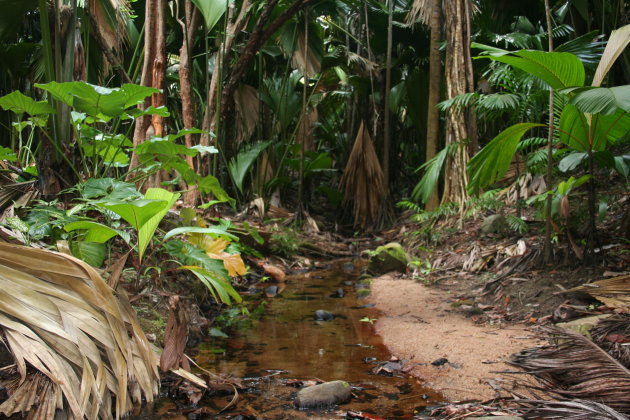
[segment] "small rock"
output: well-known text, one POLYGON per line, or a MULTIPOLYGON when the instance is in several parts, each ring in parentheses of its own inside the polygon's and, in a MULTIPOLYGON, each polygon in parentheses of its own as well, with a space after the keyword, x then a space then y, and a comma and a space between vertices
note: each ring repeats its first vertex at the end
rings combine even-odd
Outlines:
POLYGON ((330 312, 323 310, 319 310, 315 311, 314 317, 316 321, 329 321, 333 319, 334 319, 334 314, 330 312))
POLYGON ((489 216, 484 219, 480 228, 480 234, 497 234, 504 233, 507 229, 507 224, 504 216, 499 214, 489 216))
POLYGON ((441 366, 449 362, 447 358, 440 358, 430 363, 435 366, 441 366))
POLYGON ((342 270, 346 272, 352 272, 355 268, 354 264, 350 262, 347 262, 342 265, 342 270))
POLYGON ((336 292, 336 296, 342 298, 345 296, 345 293, 343 289, 342 288, 338 288, 336 292))
POLYGON ((305 388, 299 391, 294 402, 295 407, 302 410, 307 409, 325 409, 337 404, 344 403, 350 400, 351 396, 351 387, 346 381, 337 380, 316 385, 305 388))
POLYGON ((410 259, 402 246, 398 243, 393 242, 379 247, 375 250, 369 261, 367 269, 369 273, 376 274, 383 274, 394 271, 405 272, 410 259))
POLYGON ((150 342, 155 342, 157 338, 155 334, 151 333, 147 333, 146 336, 147 340, 150 342))
POLYGON ((278 292, 278 286, 274 285, 266 287, 265 290, 265 295, 270 298, 276 296, 278 292))
POLYGON ((353 282, 351 281, 344 281, 344 285, 348 286, 352 286, 353 284, 353 282))
POLYGON ((598 322, 609 317, 609 315, 605 314, 603 315, 598 315, 585 317, 577 319, 567 322, 557 323, 556 326, 565 329, 574 331, 590 339, 591 338, 590 331, 598 322))

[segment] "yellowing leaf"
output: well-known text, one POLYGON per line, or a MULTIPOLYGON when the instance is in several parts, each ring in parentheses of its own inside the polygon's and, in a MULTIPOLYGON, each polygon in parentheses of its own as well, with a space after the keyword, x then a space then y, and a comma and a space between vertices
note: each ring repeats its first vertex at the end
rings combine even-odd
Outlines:
POLYGON ((247 270, 241 257, 240 254, 229 254, 225 252, 219 252, 221 253, 214 254, 208 253, 209 258, 219 259, 223 261, 225 268, 230 276, 243 275, 247 273, 247 270))

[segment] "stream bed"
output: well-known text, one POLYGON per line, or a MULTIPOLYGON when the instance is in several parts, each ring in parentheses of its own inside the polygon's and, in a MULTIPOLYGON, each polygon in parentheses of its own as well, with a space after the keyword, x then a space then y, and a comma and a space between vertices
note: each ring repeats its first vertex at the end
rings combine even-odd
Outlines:
MULTIPOLYGON (((362 263, 341 260, 332 262, 321 269, 288 276, 278 295, 272 298, 264 298, 264 294, 257 295, 258 299, 267 301, 261 316, 247 327, 232 331, 229 338, 211 338, 199 345, 193 359, 202 367, 216 374, 230 376, 238 380, 244 387, 236 404, 218 414, 232 399, 230 395, 204 397, 196 407, 183 408, 174 401, 167 398, 159 399, 153 407, 134 417, 138 419, 187 419, 222 418, 247 419, 251 418, 282 419, 314 418, 318 419, 347 418, 361 418, 352 413, 361 412, 384 418, 411 418, 420 414, 425 408, 438 403, 444 399, 432 390, 421 386, 416 380, 395 369, 396 364, 384 365, 391 357, 380 336, 375 334, 373 323, 380 315, 364 298, 369 292, 367 284, 363 285, 359 279, 362 263), (349 382, 352 387, 354 396, 350 402, 324 411, 301 411, 294 408, 293 400, 302 381, 330 381, 339 379, 349 382), (314 315, 317 310, 325 310, 335 315, 330 321, 316 321, 314 315)), ((263 283, 260 287, 264 288, 270 285, 263 283)))

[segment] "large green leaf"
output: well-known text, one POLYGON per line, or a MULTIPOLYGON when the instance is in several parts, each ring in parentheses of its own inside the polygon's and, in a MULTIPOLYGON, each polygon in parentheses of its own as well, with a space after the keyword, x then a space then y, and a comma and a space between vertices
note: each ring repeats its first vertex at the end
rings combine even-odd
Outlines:
POLYGON ((574 149, 580 151, 585 152, 590 149, 589 134, 589 126, 586 116, 574 105, 569 104, 564 107, 561 115, 559 128, 560 134, 559 138, 561 142, 574 149))
POLYGON ((479 58, 489 58, 493 60, 505 63, 522 70, 539 78, 555 89, 561 89, 569 87, 583 86, 585 79, 585 73, 583 64, 576 56, 570 53, 560 52, 548 52, 532 50, 522 50, 508 54, 502 51, 489 54, 491 55, 476 57, 479 58))
POLYGON ((218 21, 223 15, 226 12, 228 4, 228 0, 192 0, 199 10, 204 18, 205 25, 206 27, 206 31, 210 32, 214 27, 218 21))
POLYGON ((119 201, 112 201, 98 204, 102 207, 117 214, 130 224, 134 229, 138 230, 150 219, 168 206, 168 202, 164 200, 159 200, 142 199, 129 202, 119 201))
POLYGON ((83 241, 89 242, 104 243, 113 237, 119 234, 116 230, 102 224, 92 221, 77 221, 65 225, 64 228, 68 233, 75 230, 87 230, 83 241))
POLYGON ((70 248, 74 256, 84 261, 94 267, 101 267, 107 254, 107 248, 105 243, 81 241, 74 241, 70 244, 70 248))
POLYGON ((36 84, 35 86, 48 92, 54 97, 79 111, 95 117, 107 120, 116 117, 122 116, 127 108, 134 106, 143 101, 147 96, 160 91, 157 89, 130 84, 127 84, 120 88, 107 88, 90 84, 80 81, 59 83, 54 81, 46 84, 36 84))
POLYGON ((630 113, 630 85, 624 85, 607 88, 599 87, 586 87, 573 91, 575 94, 571 99, 570 103, 574 105, 581 111, 585 113, 609 115, 614 113, 619 109, 630 113))
POLYGON ((18 91, 15 91, 7 95, 0 97, 0 105, 3 109, 12 111, 18 114, 26 113, 32 116, 34 116, 54 113, 55 111, 51 105, 44 101, 36 101, 18 91))
POLYGON ((209 227, 187 226, 175 228, 166 233, 164 237, 164 241, 174 236, 186 233, 199 233, 208 234, 214 237, 218 237, 227 238, 231 240, 238 241, 238 237, 227 232, 226 228, 218 226, 216 227, 209 227))
POLYGON ((141 195, 136 189, 134 184, 116 180, 112 178, 90 178, 80 187, 81 195, 84 199, 92 199, 101 198, 107 201, 111 201, 138 198, 140 199, 141 195))
POLYGON ((199 190, 203 193, 212 193, 216 199, 223 202, 227 202, 233 207, 235 203, 235 200, 229 196, 221 186, 219 180, 215 177, 211 175, 204 176, 205 177, 198 179, 197 183, 199 190))
POLYGON ((469 191, 473 194, 477 194, 481 188, 491 184, 503 176, 511 163, 519 141, 527 131, 535 127, 540 127, 544 125, 533 123, 519 123, 508 128, 500 133, 470 160, 467 170, 470 181, 468 187, 469 191))
POLYGON ((419 167, 416 171, 425 171, 424 175, 414 188, 411 196, 414 200, 426 203, 437 185, 444 163, 448 154, 451 153, 454 148, 458 147, 458 144, 452 144, 443 149, 434 157, 419 167))
POLYGON ((272 142, 268 141, 266 142, 259 142, 247 147, 245 147, 233 158, 229 162, 228 166, 230 174, 233 179, 236 186, 241 193, 243 189, 243 182, 248 170, 263 150, 269 146, 272 142))
POLYGON ((149 188, 145 194, 145 199, 154 200, 160 200, 167 203, 162 209, 157 212, 141 226, 138 232, 138 246, 139 260, 141 261, 144 253, 153 236, 156 229, 170 208, 174 205, 176 200, 180 197, 180 193, 173 193, 164 189, 158 188, 149 188))
POLYGON ((627 134, 630 130, 630 113, 618 110, 614 113, 609 115, 595 114, 590 116, 590 124, 586 114, 581 111, 574 105, 568 104, 564 109, 561 115, 559 128, 560 132, 560 141, 569 146, 579 151, 586 152, 590 149, 597 151, 604 150, 608 143, 614 143, 627 134), (589 135, 592 130, 592 140, 589 135))
POLYGON ((230 297, 239 304, 242 300, 242 298, 229 282, 230 281, 218 276, 204 268, 196 266, 181 266, 179 270, 189 270, 207 287, 217 302, 221 302, 229 305, 232 303, 230 297))

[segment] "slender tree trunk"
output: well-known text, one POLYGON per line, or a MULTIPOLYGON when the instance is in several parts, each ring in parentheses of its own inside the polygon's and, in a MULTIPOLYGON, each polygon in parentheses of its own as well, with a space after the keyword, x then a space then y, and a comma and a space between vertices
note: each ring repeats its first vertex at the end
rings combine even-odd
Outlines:
MULTIPOLYGON (((196 31, 199 12, 193 4, 191 0, 186 0, 184 4, 184 16, 185 21, 181 23, 184 37, 180 51, 180 65, 179 69, 180 87, 180 92, 182 104, 182 116, 185 129, 190 129, 194 127, 195 108, 192 97, 192 90, 190 76, 190 50, 196 31)), ((184 201, 185 205, 190 206, 196 205, 199 198, 199 193, 194 185, 188 185, 188 190, 184 195, 184 201)), ((193 134, 187 134, 185 137, 185 145, 190 148, 196 144, 193 134)), ((195 169, 194 161, 192 156, 187 156, 186 159, 188 164, 191 169, 195 169)))
MULTIPOLYGON (((202 128, 206 133, 202 134, 200 140, 200 144, 206 146, 210 145, 210 138, 207 132, 214 131, 216 120, 216 101, 219 82, 219 76, 223 73, 215 70, 212 75, 207 94, 207 102, 202 124, 202 128)), ((219 48, 217 63, 223 63, 224 59, 224 54, 228 54, 231 50, 236 37, 243 29, 247 22, 247 14, 251 0, 244 0, 242 4, 241 9, 238 16, 234 22, 229 24, 226 33, 225 37, 219 48)))
MULTIPOLYGON (((426 149, 426 157, 425 161, 429 161, 437 154, 439 138, 439 112, 437 108, 440 94, 442 74, 441 58, 439 49, 441 30, 442 4, 442 0, 432 0, 430 20, 430 28, 431 32, 430 39, 429 86, 426 149)), ((438 207, 439 201, 438 189, 436 187, 430 196, 425 206, 426 210, 430 211, 434 210, 438 207)))
MULTIPOLYGON (((446 66, 446 87, 448 99, 474 90, 467 75, 471 60, 470 47, 470 31, 467 14, 469 10, 466 4, 467 0, 452 0, 444 3, 446 35, 447 39, 446 66)), ((451 107, 447 112, 446 145, 460 143, 455 152, 446 159, 446 173, 444 194, 441 202, 455 202, 463 209, 464 203, 468 200, 467 185, 468 181, 466 169, 469 158, 467 143, 475 134, 471 129, 475 126, 474 115, 451 107)))
MULTIPOLYGON (((551 87, 549 95, 549 115, 548 134, 547 157, 547 164, 546 177, 547 189, 551 188, 552 182, 553 156, 554 122, 554 91, 551 87)), ((546 209, 545 213, 546 223, 544 247, 543 255, 545 264, 550 264, 552 261, 552 246, 551 242, 552 222, 552 197, 548 194, 546 198, 546 209)), ((548 48, 549 52, 553 52, 553 42, 552 31, 551 14, 548 0, 544 0, 545 6, 546 18, 548 37, 548 48)))
MULTIPOLYGON (((157 10, 160 0, 146 0, 145 15, 144 59, 140 82, 142 86, 152 86, 152 66, 155 59, 156 51, 156 46, 154 40, 157 28, 157 10)), ((133 142, 135 148, 151 135, 150 130, 151 128, 149 115, 136 118, 135 122, 133 142)), ((138 155, 133 151, 126 180, 130 180, 136 177, 134 170, 138 165, 138 155)), ((150 104, 152 99, 146 98, 143 104, 139 105, 140 109, 145 110, 150 104)))
POLYGON ((387 192, 389 192, 390 174, 390 151, 391 139, 390 120, 389 97, 391 89, 391 72, 393 25, 393 8, 394 0, 388 0, 388 16, 387 39, 386 65, 385 80, 384 105, 383 144, 383 151, 382 164, 384 176, 384 185, 387 192))

